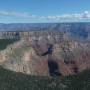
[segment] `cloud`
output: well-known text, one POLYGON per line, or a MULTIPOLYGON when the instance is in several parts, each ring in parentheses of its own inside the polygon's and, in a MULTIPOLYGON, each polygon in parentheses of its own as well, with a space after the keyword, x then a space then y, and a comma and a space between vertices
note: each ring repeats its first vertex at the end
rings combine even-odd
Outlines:
POLYGON ((47 16, 47 19, 52 19, 61 20, 67 19, 71 20, 69 19, 76 20, 81 20, 86 19, 90 19, 90 12, 86 11, 82 12, 84 13, 78 13, 70 14, 66 14, 53 16, 47 16))
POLYGON ((16 12, 12 12, 4 11, 0 11, 0 16, 5 16, 12 17, 10 16, 14 17, 25 18, 30 19, 41 20, 45 19, 43 20, 54 21, 59 21, 68 20, 66 21, 73 20, 90 20, 90 12, 89 11, 85 11, 81 13, 74 13, 70 14, 72 13, 68 14, 56 15, 52 16, 54 15, 50 16, 52 15, 46 16, 41 16, 33 15, 29 13, 23 12, 24 13, 16 12))
POLYGON ((0 16, 6 16, 19 17, 31 18, 35 18, 36 16, 37 15, 32 15, 28 13, 24 12, 23 13, 17 12, 10 12, 4 11, 0 11, 0 16))

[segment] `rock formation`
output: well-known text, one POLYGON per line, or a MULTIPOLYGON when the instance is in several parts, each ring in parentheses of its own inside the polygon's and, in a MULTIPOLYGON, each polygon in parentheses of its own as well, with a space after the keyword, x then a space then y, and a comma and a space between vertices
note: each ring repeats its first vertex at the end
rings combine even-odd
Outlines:
POLYGON ((26 74, 42 76, 56 76, 65 75, 63 76, 69 75, 76 74, 84 70, 89 69, 90 69, 90 41, 86 40, 81 41, 77 39, 71 38, 67 33, 59 31, 38 31, 36 32, 31 32, 29 36, 28 37, 25 33, 25 37, 22 38, 18 41, 13 44, 9 45, 5 50, 1 51, 0 52, 0 65, 5 68, 8 69, 18 72, 21 72, 26 74))

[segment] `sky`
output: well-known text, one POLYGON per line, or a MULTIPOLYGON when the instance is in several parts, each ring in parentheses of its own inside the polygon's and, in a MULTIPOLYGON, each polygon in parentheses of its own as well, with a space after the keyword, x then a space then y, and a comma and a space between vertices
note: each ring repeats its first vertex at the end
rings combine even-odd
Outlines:
POLYGON ((90 0, 0 0, 0 23, 45 23, 52 22, 50 23, 59 22, 90 22, 90 0))

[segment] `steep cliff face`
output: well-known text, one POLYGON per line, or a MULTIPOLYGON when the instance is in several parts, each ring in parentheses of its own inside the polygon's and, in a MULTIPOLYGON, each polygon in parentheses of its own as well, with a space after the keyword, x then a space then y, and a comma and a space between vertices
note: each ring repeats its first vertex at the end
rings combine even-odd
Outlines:
POLYGON ((5 68, 8 69, 18 72, 22 72, 27 74, 36 75, 47 75, 45 71, 46 68, 47 70, 47 67, 44 68, 44 64, 46 66, 45 64, 46 60, 44 57, 41 57, 37 55, 35 51, 28 42, 22 40, 18 42, 13 44, 13 45, 8 46, 7 49, 4 50, 0 52, 0 65, 5 68), (42 73, 42 74, 40 73, 41 71, 42 73), (40 68, 41 70, 39 70, 40 68), (41 68, 42 66, 42 69, 41 68))
POLYGON ((5 50, 1 51, 0 52, 0 65, 5 68, 8 69, 18 72, 21 72, 27 74, 43 76, 66 75, 76 74, 84 70, 89 69, 90 69, 90 42, 88 41, 83 41, 83 42, 79 40, 79 41, 72 38, 67 35, 67 34, 59 32, 53 31, 54 32, 49 31, 51 32, 45 32, 41 33, 41 34, 37 32, 33 35, 30 37, 25 38, 18 41, 13 44, 9 45, 5 50))

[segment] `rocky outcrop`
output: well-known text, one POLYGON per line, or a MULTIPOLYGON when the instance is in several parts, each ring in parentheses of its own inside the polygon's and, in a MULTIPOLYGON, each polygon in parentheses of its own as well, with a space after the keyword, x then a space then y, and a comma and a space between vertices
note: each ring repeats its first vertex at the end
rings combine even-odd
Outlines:
POLYGON ((9 46, 4 50, 0 52, 0 65, 5 68, 8 69, 18 72, 21 72, 27 74, 43 76, 49 75, 53 76, 54 75, 68 75, 75 74, 87 69, 90 69, 90 47, 89 43, 82 43, 74 41, 65 41, 58 43, 50 43, 46 41, 47 42, 39 41, 35 41, 31 42, 26 40, 21 40, 9 46))
POLYGON ((90 42, 88 41, 83 41, 83 42, 79 40, 79 41, 74 39, 70 37, 64 33, 59 32, 55 31, 50 32, 52 31, 46 32, 47 31, 43 32, 35 32, 28 37, 20 40, 16 42, 15 43, 8 46, 5 50, 1 51, 0 52, 0 65, 5 68, 8 69, 18 72, 21 72, 27 74, 43 76, 51 76, 58 75, 56 76, 65 75, 69 75, 76 74, 84 70, 89 69, 90 69, 90 42))

